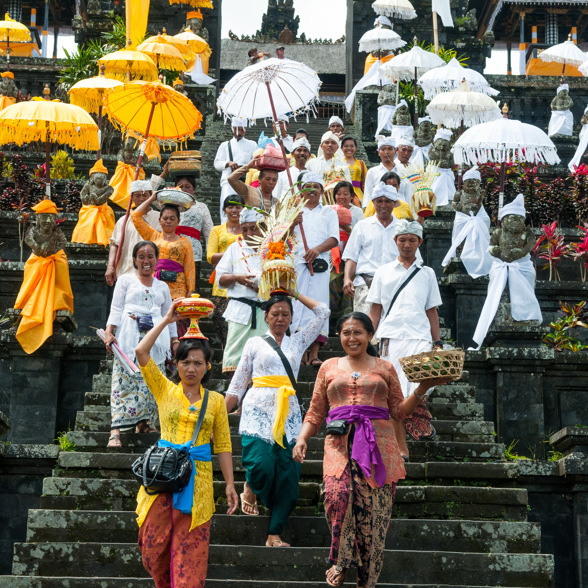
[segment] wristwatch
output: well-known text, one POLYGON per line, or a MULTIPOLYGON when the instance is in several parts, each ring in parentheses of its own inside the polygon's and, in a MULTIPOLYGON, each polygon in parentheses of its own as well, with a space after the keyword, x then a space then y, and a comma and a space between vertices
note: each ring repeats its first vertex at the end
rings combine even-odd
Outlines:
POLYGON ((434 346, 438 346, 443 347, 443 341, 441 340, 437 341, 436 340, 433 344, 434 346))

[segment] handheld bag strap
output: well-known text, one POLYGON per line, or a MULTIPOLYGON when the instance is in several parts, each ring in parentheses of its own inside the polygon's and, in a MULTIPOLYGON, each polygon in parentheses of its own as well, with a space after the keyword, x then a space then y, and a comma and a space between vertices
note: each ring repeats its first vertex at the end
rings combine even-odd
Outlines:
POLYGON ((231 141, 229 139, 228 144, 228 149, 229 157, 230 161, 234 161, 233 158, 233 154, 231 145, 231 141))
POLYGON ((384 321, 389 314, 394 304, 398 297, 401 292, 415 276, 422 268, 422 266, 419 266, 410 274, 400 286, 395 293, 392 300, 390 305, 384 317, 384 321))
POLYGON ((196 423, 193 435, 191 441, 191 446, 194 446, 202 426, 204 417, 207 409, 208 400, 209 396, 209 391, 206 389, 204 389, 204 395, 197 422, 196 423))
POLYGON ((266 341, 270 347, 276 351, 280 358, 293 388, 296 390, 296 384, 297 382, 290 364, 288 360, 284 354, 281 348, 273 338, 269 334, 262 337, 262 339, 266 341))

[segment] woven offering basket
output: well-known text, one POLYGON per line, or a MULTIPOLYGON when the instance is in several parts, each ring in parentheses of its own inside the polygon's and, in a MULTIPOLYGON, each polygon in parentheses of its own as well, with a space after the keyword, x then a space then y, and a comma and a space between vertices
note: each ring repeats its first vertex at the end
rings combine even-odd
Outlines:
POLYGON ((401 358, 399 360, 407 378, 411 382, 420 382, 424 380, 435 378, 449 377, 453 380, 458 380, 462 374, 465 356, 465 351, 457 349, 449 350, 433 350, 401 358))

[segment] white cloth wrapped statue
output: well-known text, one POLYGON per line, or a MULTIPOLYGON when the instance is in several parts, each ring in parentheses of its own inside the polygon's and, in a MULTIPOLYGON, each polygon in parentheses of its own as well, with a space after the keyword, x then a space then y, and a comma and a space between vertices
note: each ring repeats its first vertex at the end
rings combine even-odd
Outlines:
POLYGON ((452 131, 448 129, 442 128, 436 131, 433 144, 428 153, 430 161, 437 165, 439 174, 432 184, 431 188, 435 195, 437 202, 437 206, 441 206, 449 204, 453 199, 456 191, 455 182, 455 176, 453 172, 454 159, 450 149, 450 143, 452 136, 452 131))
POLYGON ((429 161, 429 151, 433 143, 435 133, 435 129, 429 116, 427 116, 418 118, 418 126, 414 133, 415 146, 410 161, 423 170, 429 161))
POLYGON ((573 158, 568 165, 569 169, 573 172, 575 167, 579 167, 582 157, 588 148, 588 106, 584 109, 584 114, 581 120, 582 127, 580 132, 579 139, 579 143, 573 158))
POLYGON ((414 130, 411 123, 411 115, 406 100, 401 100, 398 104, 392 118, 392 123, 391 136, 396 140, 404 136, 412 136, 414 130))
POLYGON ((573 132, 573 116, 571 110, 574 103, 569 94, 569 84, 562 84, 557 88, 556 95, 551 103, 552 112, 548 128, 548 135, 551 137, 557 135, 572 136, 573 132))
POLYGON ((523 195, 519 194, 514 201, 503 207, 497 219, 502 222, 502 226, 493 232, 490 242, 490 253, 494 257, 491 269, 487 296, 473 338, 479 350, 482 345, 498 309, 503 292, 508 282, 511 316, 516 321, 542 321, 541 310, 535 294, 535 281, 536 273, 529 255, 535 245, 536 239, 525 223, 526 214, 523 195))
POLYGON ((474 279, 489 274, 493 259, 488 250, 490 242, 490 219, 483 205, 484 192, 481 188, 481 176, 477 168, 472 168, 463 175, 463 189, 456 192, 453 207, 456 211, 452 234, 452 244, 442 263, 444 268, 456 254, 458 247, 464 243, 460 258, 468 274, 474 279))

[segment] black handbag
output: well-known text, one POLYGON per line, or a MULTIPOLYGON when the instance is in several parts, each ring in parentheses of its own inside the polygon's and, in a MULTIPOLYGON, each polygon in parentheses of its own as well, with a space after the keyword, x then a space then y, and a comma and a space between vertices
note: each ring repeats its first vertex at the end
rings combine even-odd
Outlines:
POLYGON ((314 273, 322 273, 326 272, 329 268, 329 265, 327 261, 321 258, 317 258, 312 262, 312 266, 314 273))
POLYGON ((140 333, 150 331, 154 325, 152 317, 149 315, 144 315, 136 317, 138 329, 140 333))
POLYGON ((326 427, 326 435, 344 435, 348 433, 350 429, 350 425, 346 419, 339 419, 330 421, 326 427))
POLYGON ((178 272, 167 270, 160 270, 160 278, 162 281, 171 282, 176 282, 177 278, 178 272))
MULTIPOLYGON (((132 464, 131 469, 133 474, 139 483, 144 487, 147 494, 152 495, 162 493, 172 493, 180 491, 188 485, 192 472, 193 465, 188 450, 178 450, 172 447, 162 447, 155 445, 150 448, 132 464)), ((204 396, 198 418, 191 441, 191 447, 195 444, 202 425, 207 408, 209 392, 205 389, 204 396)))

